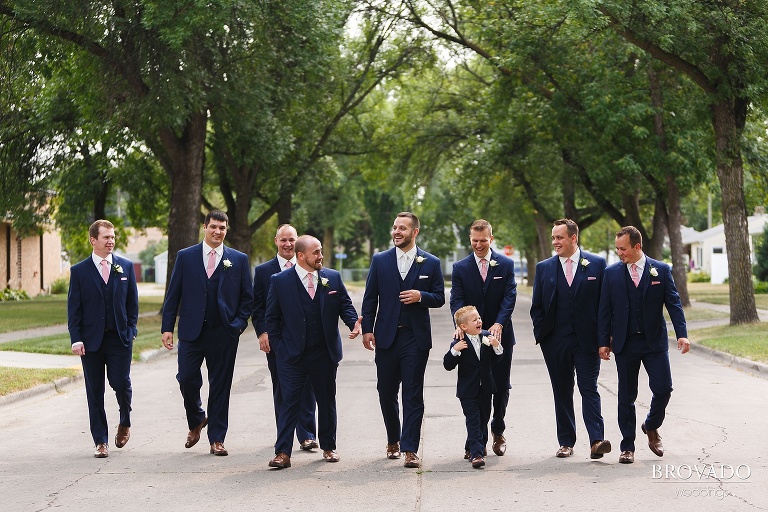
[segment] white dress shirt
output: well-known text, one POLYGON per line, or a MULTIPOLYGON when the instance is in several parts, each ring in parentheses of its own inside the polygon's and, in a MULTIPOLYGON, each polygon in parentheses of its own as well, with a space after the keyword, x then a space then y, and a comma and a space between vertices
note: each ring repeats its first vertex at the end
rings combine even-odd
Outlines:
POLYGON ((204 241, 202 242, 203 254, 203 263, 204 269, 207 269, 208 263, 208 259, 210 251, 214 249, 216 256, 214 267, 214 269, 217 268, 220 262, 223 257, 223 251, 225 245, 221 244, 215 249, 211 247, 204 241))
POLYGON ((410 250, 406 252, 402 251, 399 247, 396 247, 397 262, 401 277, 404 280, 408 273, 417 253, 417 249, 415 245, 410 250), (402 259, 403 257, 406 258, 404 262, 402 259))
MULTIPOLYGON (((307 275, 311 273, 306 270, 302 267, 297 265, 295 268, 298 275, 305 289, 308 294, 308 280, 307 275)), ((313 283, 316 294, 320 285, 318 281, 318 271, 312 271, 311 274, 313 275, 313 283)))

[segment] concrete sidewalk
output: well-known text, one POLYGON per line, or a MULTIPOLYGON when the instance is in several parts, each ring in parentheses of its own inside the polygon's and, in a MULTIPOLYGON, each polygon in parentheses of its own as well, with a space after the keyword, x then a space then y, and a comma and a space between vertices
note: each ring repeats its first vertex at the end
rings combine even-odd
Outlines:
MULTIPOLYGON (((632 510, 725 511, 764 510, 768 499, 768 465, 763 440, 768 424, 764 411, 768 382, 696 356, 670 352, 675 388, 661 432, 666 452, 662 459, 652 454, 639 432, 635 465, 618 465, 619 432, 616 422, 616 370, 613 360, 602 364, 600 382, 607 437, 615 449, 601 460, 591 460, 576 393, 578 437, 573 458, 555 459, 557 444, 550 381, 539 349, 532 340, 528 296, 520 295, 514 318, 516 337, 506 435, 509 447, 505 457, 488 456, 486 469, 473 470, 463 458, 465 429, 459 401, 455 397, 456 373, 443 370, 441 362, 453 332, 448 306, 433 312, 434 345, 427 370, 425 394, 426 407, 420 452, 424 467, 417 472, 385 458, 385 435, 378 402, 373 353, 365 350, 359 340, 345 341, 345 353, 337 374, 339 464, 324 463, 319 451, 308 453, 295 449, 290 470, 270 470, 266 464, 273 454, 275 428, 269 372, 251 327, 241 339, 233 387, 227 457, 212 457, 204 440, 190 450, 183 448, 187 427, 176 375, 176 358, 159 358, 132 368, 134 394, 132 438, 123 450, 110 447, 109 459, 93 459, 84 386, 80 383, 0 408, 0 491, 5 512, 53 509, 68 511, 229 510, 394 511, 438 512, 466 510, 632 510), (723 466, 738 468, 738 476, 720 470, 723 466)), ((651 394, 642 371, 637 406, 640 419, 646 413, 651 394)), ((117 412, 113 397, 106 393, 109 424, 116 424, 117 412)))

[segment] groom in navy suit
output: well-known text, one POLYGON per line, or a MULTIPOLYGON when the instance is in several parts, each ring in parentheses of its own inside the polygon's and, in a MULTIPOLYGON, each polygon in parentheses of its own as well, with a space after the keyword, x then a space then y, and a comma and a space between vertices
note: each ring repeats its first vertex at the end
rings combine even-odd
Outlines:
POLYGON ((537 264, 530 313, 533 323, 534 337, 541 348, 551 381, 554 398, 558 442, 560 446, 555 456, 563 459, 572 455, 576 439, 576 426, 573 399, 575 374, 582 400, 582 414, 590 442, 590 457, 596 460, 611 451, 611 443, 604 439, 604 426, 597 383, 600 369, 600 358, 598 354, 597 317, 603 275, 606 265, 606 259, 579 249, 579 226, 571 219, 561 219, 554 222, 552 230, 552 243, 556 255, 537 264))
MULTIPOLYGON (((254 296, 254 308, 252 316, 252 322, 259 339, 260 350, 265 352, 273 388, 273 399, 276 423, 282 402, 282 392, 280 386, 275 353, 271 347, 265 319, 266 306, 271 276, 288 269, 296 265, 295 244, 297 240, 297 233, 294 227, 289 224, 283 224, 277 228, 276 235, 274 241, 278 251, 276 257, 255 267, 253 288, 254 296)), ((315 416, 316 402, 310 381, 307 379, 300 402, 296 434, 302 450, 310 450, 318 447, 316 439, 316 421, 315 416)))
POLYGON ((615 245, 621 262, 609 266, 604 273, 598 316, 598 335, 600 358, 609 361, 611 352, 615 353, 618 378, 618 422, 623 437, 619 462, 627 464, 634 462, 636 420, 635 403, 638 392, 638 377, 641 364, 645 367, 653 395, 648 413, 641 429, 647 436, 650 449, 660 458, 664 452, 658 430, 665 417, 665 410, 672 392, 672 383, 669 356, 669 340, 662 307, 666 308, 676 333, 678 350, 685 354, 690 348, 684 314, 669 265, 646 256, 642 250, 642 235, 635 226, 625 226, 616 234, 615 245))
POLYGON ((228 428, 229 401, 239 337, 245 329, 252 311, 253 293, 248 256, 223 245, 228 223, 228 215, 215 209, 206 216, 204 226, 205 238, 201 243, 178 252, 163 306, 161 331, 163 345, 170 351, 173 347, 173 331, 178 316, 178 380, 185 407, 189 429, 185 447, 190 448, 199 441, 202 428, 207 424, 210 453, 220 456, 229 454, 223 444, 228 428), (201 370, 203 359, 207 365, 209 386, 208 417, 202 406, 200 391, 203 384, 201 370))
POLYGON ((68 298, 68 327, 74 354, 81 356, 89 411, 90 429, 96 448, 94 458, 108 458, 108 426, 104 407, 105 371, 109 384, 115 392, 119 407, 120 419, 114 444, 121 449, 129 440, 131 423, 130 419, 132 392, 130 376, 130 368, 132 357, 132 343, 137 334, 138 302, 138 293, 132 261, 113 255, 115 240, 114 224, 105 220, 98 220, 89 227, 89 241, 93 248, 92 255, 71 268, 68 298))
POLYGON ((338 272, 322 266, 323 257, 321 242, 314 237, 304 234, 295 243, 297 265, 286 271, 274 274, 271 278, 265 318, 271 349, 275 352, 282 396, 282 401, 278 414, 278 433, 275 445, 275 457, 269 461, 269 466, 281 469, 291 467, 292 438, 297 425, 300 404, 307 380, 311 381, 317 399, 319 423, 318 433, 320 447, 323 451, 323 459, 328 462, 339 462, 339 456, 336 450, 337 417, 336 410, 336 376, 339 362, 342 358, 342 345, 338 325, 339 318, 349 327, 351 340, 361 332, 357 313, 338 272))
MULTIPOLYGON (((465 258, 455 263, 452 272, 452 284, 450 298, 450 307, 453 315, 461 308, 467 306, 475 306, 482 318, 483 328, 488 330, 495 338, 501 341, 503 352, 499 362, 491 367, 496 388, 493 394, 493 415, 491 423, 491 431, 493 438, 492 449, 497 456, 503 456, 506 450, 506 440, 504 436, 506 411, 509 399, 511 364, 515 340, 511 318, 516 302, 516 284, 513 260, 492 250, 490 246, 494 239, 491 225, 487 220, 479 219, 470 226, 470 242, 473 252, 465 258)), ((463 335, 457 325, 455 339, 462 339, 463 335)))
POLYGON ((423 389, 425 372, 432 339, 429 309, 443 307, 445 300, 443 276, 439 259, 416 246, 416 238, 420 229, 418 216, 410 212, 400 212, 394 221, 391 233, 395 248, 373 255, 366 283, 362 307, 363 345, 370 350, 375 350, 375 362, 377 369, 377 387, 387 435, 387 458, 400 459, 401 449, 405 454, 405 468, 419 468, 421 463, 417 454, 424 411, 423 389), (403 421, 401 430, 398 395, 402 383, 403 421))

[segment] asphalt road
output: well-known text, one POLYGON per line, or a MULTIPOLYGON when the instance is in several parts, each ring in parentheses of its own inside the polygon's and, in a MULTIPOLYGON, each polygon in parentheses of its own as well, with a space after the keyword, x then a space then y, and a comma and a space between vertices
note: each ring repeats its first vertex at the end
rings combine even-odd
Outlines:
MULTIPOLYGON (((433 312, 434 345, 426 375, 426 411, 421 444, 422 470, 413 470, 385 458, 385 435, 377 398, 373 354, 365 350, 359 340, 345 341, 345 356, 338 370, 339 464, 324 463, 320 452, 306 453, 295 448, 291 469, 273 470, 266 466, 273 453, 275 429, 267 364, 251 327, 241 340, 233 390, 226 458, 210 456, 205 438, 191 450, 183 448, 187 430, 180 394, 175 380, 176 358, 165 357, 134 365, 132 372, 134 393, 132 438, 123 450, 111 446, 109 459, 93 459, 83 382, 78 380, 60 390, 0 406, 0 506, 4 512, 49 510, 98 511, 229 510, 373 511, 544 510, 719 510, 768 510, 768 460, 764 441, 768 428, 768 381, 697 355, 671 352, 674 390, 661 433, 666 452, 662 459, 650 452, 639 431, 635 464, 618 465, 619 430, 616 421, 616 371, 613 361, 603 363, 600 379, 607 438, 614 443, 614 451, 601 460, 590 461, 586 431, 580 424, 574 457, 555 459, 557 446, 551 388, 539 348, 533 342, 529 314, 530 299, 520 295, 514 317, 517 342, 513 357, 511 398, 507 421, 508 453, 503 457, 489 456, 484 470, 473 470, 463 458, 464 421, 455 391, 455 372, 445 372, 440 362, 453 333, 448 306, 433 312)), ((646 376, 641 372, 638 414, 642 420, 650 399, 646 376)), ((108 419, 116 426, 117 405, 108 391, 108 419)))

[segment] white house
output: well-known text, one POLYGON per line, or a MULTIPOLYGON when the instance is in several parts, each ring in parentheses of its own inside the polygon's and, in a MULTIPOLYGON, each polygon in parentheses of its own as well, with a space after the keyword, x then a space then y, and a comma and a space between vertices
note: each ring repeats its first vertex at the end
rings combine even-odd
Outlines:
MULTIPOLYGON (((693 261, 693 267, 711 275, 711 284, 722 284, 728 276, 728 267, 724 227, 722 223, 704 231, 700 232, 690 229, 683 230, 683 245, 690 245, 690 257, 693 261)), ((749 243, 752 263, 756 263, 755 246, 755 239, 763 235, 766 222, 768 222, 768 217, 761 208, 756 208, 756 213, 748 218, 749 243)))

